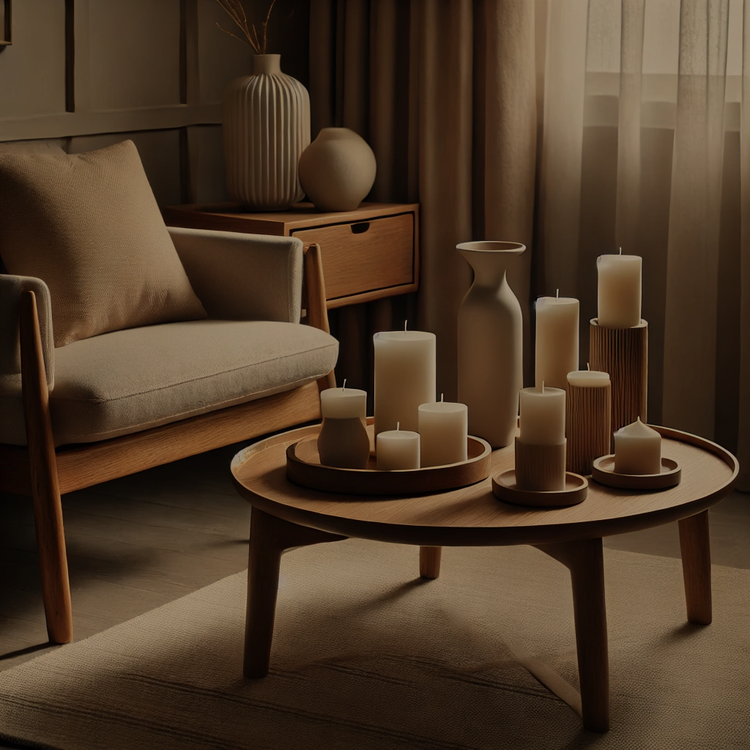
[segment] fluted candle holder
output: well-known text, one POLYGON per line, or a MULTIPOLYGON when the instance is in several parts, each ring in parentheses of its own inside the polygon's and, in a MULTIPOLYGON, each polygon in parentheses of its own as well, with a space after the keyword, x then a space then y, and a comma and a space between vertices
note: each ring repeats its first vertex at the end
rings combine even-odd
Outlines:
POLYGON ((596 458, 608 454, 611 449, 612 431, 611 426, 612 414, 611 381, 605 385, 597 387, 585 387, 568 383, 566 390, 566 428, 567 446, 566 467, 568 471, 583 475, 591 474, 593 462, 596 458))
POLYGON ((566 472, 566 442, 556 445, 538 445, 522 443, 517 436, 515 442, 515 472, 517 487, 522 490, 540 492, 559 492, 565 490, 566 472))
MULTIPOLYGON (((590 321, 589 362, 591 369, 609 373, 611 381, 611 433, 626 425, 633 423, 639 418, 645 423, 647 419, 648 345, 648 322, 642 319, 639 325, 628 328, 604 328, 599 326, 596 317, 590 321)), ((610 438, 610 448, 605 452, 610 452, 612 443, 610 438)))

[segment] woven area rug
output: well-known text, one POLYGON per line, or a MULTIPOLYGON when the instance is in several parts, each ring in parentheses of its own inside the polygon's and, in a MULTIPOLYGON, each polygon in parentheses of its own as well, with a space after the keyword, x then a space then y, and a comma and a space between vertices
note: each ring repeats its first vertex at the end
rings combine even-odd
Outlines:
POLYGON ((520 666, 507 644, 533 652, 568 680, 577 683, 569 577, 565 569, 533 548, 444 549, 442 577, 426 583, 417 579, 417 548, 349 540, 290 551, 283 559, 271 673, 263 680, 245 681, 241 676, 245 591, 245 574, 238 574, 86 640, 66 646, 0 674, 0 737, 25 746, 88 750, 231 748, 515 748, 729 749, 750 748, 750 571, 714 567, 714 624, 705 628, 686 624, 679 560, 605 550, 610 650, 612 729, 602 736, 583 730, 579 717, 520 666))

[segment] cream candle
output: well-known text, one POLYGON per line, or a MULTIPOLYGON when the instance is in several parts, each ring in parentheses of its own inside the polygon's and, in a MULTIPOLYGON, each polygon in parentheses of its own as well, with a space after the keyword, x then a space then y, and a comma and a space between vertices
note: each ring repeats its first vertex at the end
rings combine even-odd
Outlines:
POLYGON ((538 387, 543 382, 549 387, 565 388, 567 373, 579 368, 579 301, 573 297, 540 297, 536 303, 535 383, 538 387))
POLYGON ((332 388, 322 391, 320 395, 322 422, 317 444, 321 464, 341 468, 366 468, 370 453, 370 439, 367 433, 365 420, 366 414, 367 393, 363 390, 346 388, 346 380, 342 388, 332 388))
POLYGON ((600 387, 605 387, 610 384, 610 377, 608 373, 599 371, 585 370, 576 370, 568 373, 566 379, 569 384, 580 387, 589 387, 593 388, 600 387))
POLYGON ((615 454, 614 461, 614 471, 619 474, 655 475, 661 473, 661 437, 659 433, 641 422, 639 417, 634 423, 624 426, 614 433, 615 454))
POLYGON ((557 388, 547 388, 543 382, 540 388, 525 388, 520 391, 520 431, 519 440, 528 445, 558 445, 565 442, 565 391, 557 388))
POLYGON ((395 430, 387 430, 376 435, 376 447, 377 469, 386 471, 420 469, 420 436, 417 432, 400 429, 398 422, 395 430))
POLYGON ((418 408, 420 404, 436 401, 436 341, 434 333, 404 330, 376 333, 373 338, 374 346, 374 434, 387 430, 394 430, 398 421, 404 430, 416 431, 418 427, 418 408))
POLYGON ((436 466, 467 461, 468 427, 468 408, 464 403, 444 402, 441 395, 441 402, 423 404, 418 407, 418 429, 421 445, 421 467, 436 466))
POLYGON ((603 328, 628 328, 639 325, 641 318, 642 273, 642 258, 639 256, 621 255, 601 255, 597 260, 598 282, 598 325, 603 328))

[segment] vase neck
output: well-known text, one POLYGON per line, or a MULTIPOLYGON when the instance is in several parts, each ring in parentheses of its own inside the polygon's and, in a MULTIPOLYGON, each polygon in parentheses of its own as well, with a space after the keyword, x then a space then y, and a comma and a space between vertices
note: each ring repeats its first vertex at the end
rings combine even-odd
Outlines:
POLYGON ((270 75, 281 75, 280 62, 281 54, 256 54, 253 58, 253 75, 265 74, 270 75))
POLYGON ((506 278, 506 271, 509 264, 519 253, 508 251, 479 252, 468 250, 460 250, 461 254, 474 270, 474 283, 479 286, 498 287, 504 283, 506 278))

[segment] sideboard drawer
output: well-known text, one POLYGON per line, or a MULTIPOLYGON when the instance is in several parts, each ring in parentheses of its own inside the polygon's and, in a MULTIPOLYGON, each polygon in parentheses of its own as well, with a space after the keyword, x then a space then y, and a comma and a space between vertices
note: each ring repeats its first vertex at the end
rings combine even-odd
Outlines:
POLYGON ((349 223, 294 230, 292 234, 302 240, 305 246, 316 243, 320 245, 326 289, 326 294, 330 307, 336 307, 336 300, 355 295, 417 284, 415 256, 416 237, 414 212, 397 215, 349 223))

